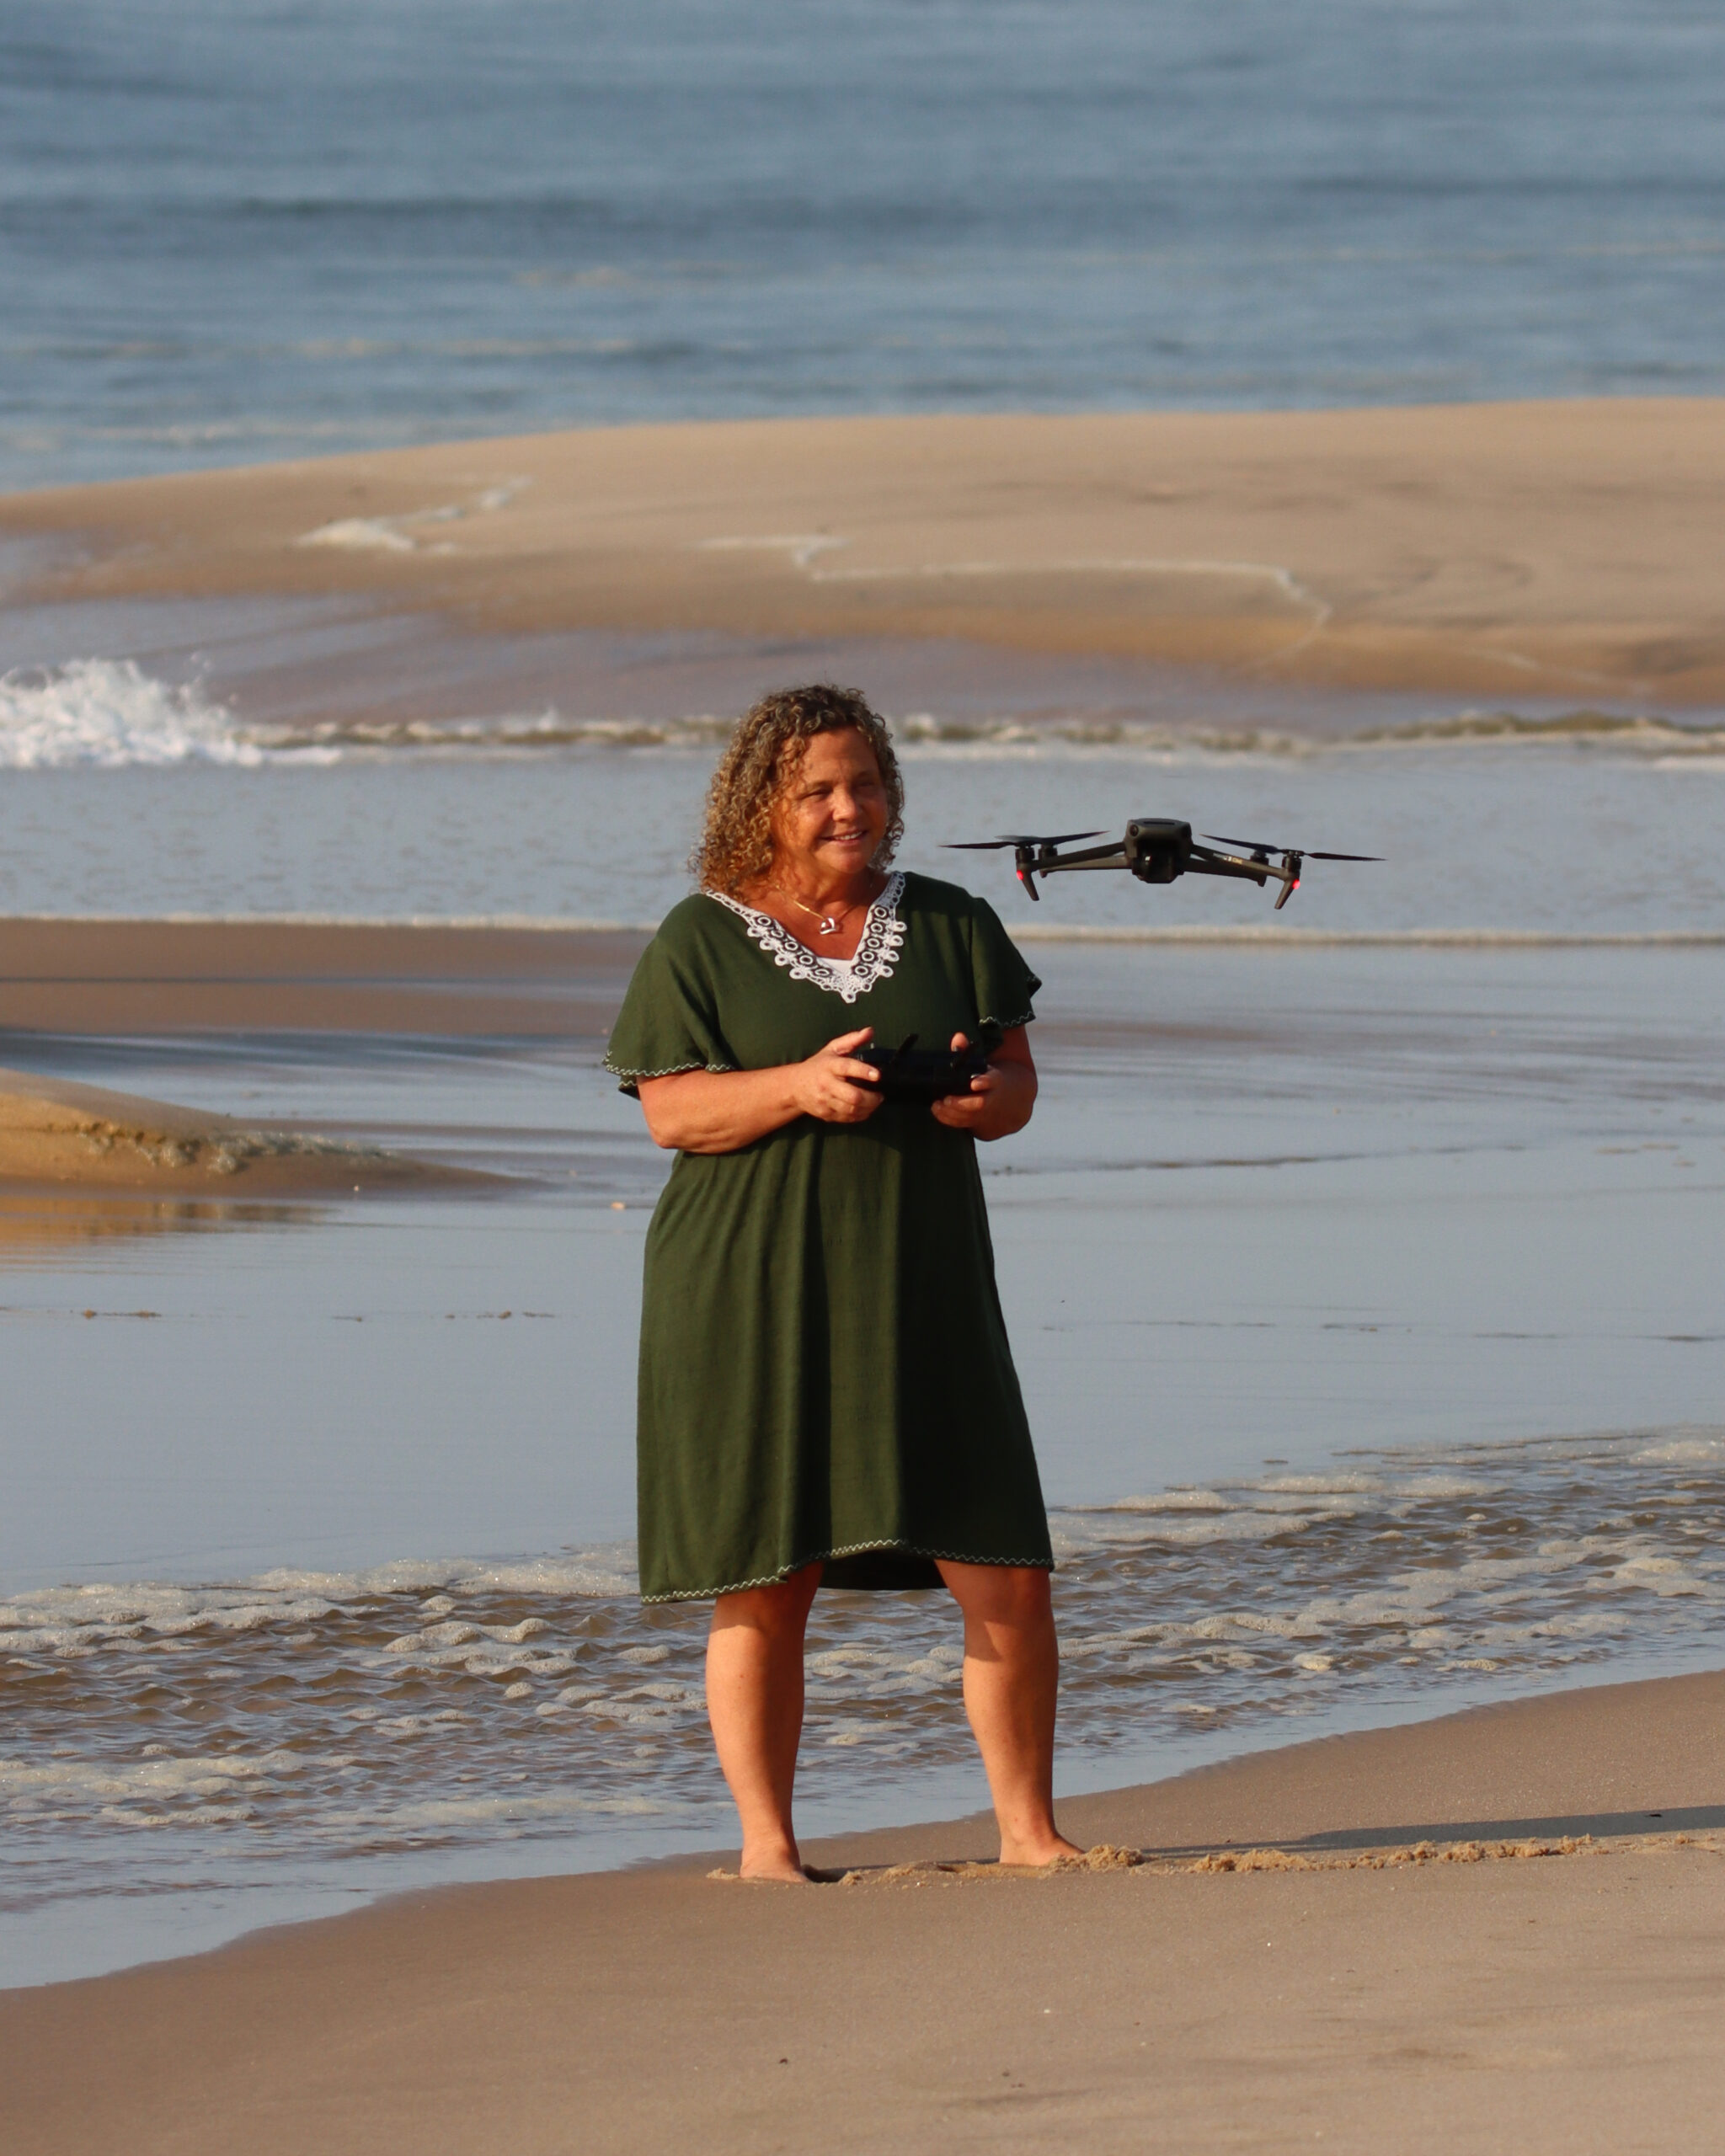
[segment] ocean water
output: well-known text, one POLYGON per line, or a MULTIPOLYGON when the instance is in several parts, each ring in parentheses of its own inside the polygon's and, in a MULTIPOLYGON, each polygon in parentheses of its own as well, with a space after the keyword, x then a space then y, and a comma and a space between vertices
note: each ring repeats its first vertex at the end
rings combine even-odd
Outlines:
POLYGON ((141 0, 0 1, 0 489, 578 424, 831 411, 1320 405, 1595 393, 1717 392, 1725 383, 1724 20, 1690 0, 1313 0, 1300 8, 1247 0, 141 0))
POLYGON ((1 609, 0 739, 0 913, 278 915, 654 921, 688 889, 686 860, 712 760, 736 710, 769 684, 820 674, 862 680, 894 728, 908 782, 905 865, 974 883, 1033 934, 1077 928, 1674 936, 1725 933, 1725 877, 1717 841, 1725 790, 1725 715, 1537 702, 1482 709, 1433 696, 1300 692, 1143 666, 931 646, 808 648, 707 637, 492 638, 343 611, 252 603, 1 609), (946 850, 1007 830, 1114 830, 1146 814, 1183 817, 1200 834, 1384 857, 1368 865, 1311 863, 1300 893, 1279 915, 1252 886, 1195 878, 1151 892, 1122 874, 1047 883, 1033 910, 1013 882, 1010 857, 946 850))

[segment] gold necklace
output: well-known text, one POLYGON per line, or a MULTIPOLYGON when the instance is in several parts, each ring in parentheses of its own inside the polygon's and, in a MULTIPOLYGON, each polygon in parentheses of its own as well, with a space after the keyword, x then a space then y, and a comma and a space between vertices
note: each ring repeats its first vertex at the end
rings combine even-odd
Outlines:
POLYGON ((850 911, 856 910, 858 902, 853 902, 840 909, 836 916, 809 905, 782 886, 773 883, 768 886, 818 922, 819 932, 830 936, 839 934, 850 911))

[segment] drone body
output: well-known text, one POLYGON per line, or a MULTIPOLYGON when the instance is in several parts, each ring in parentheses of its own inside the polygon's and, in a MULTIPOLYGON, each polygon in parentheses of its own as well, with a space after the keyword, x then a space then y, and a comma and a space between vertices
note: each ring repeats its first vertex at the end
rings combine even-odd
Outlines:
POLYGON ((959 842, 954 850, 1014 850, 1017 876, 1033 901, 1040 899, 1034 878, 1060 872, 1124 869, 1146 883, 1170 883, 1188 872, 1248 880, 1263 888, 1273 879, 1282 886, 1274 907, 1279 910, 1298 887, 1305 860, 1370 861, 1379 857, 1300 850, 1205 835, 1215 845, 1195 842, 1188 822, 1162 818, 1139 818, 1128 822, 1122 841, 1063 855, 1060 846, 1103 835, 1097 830, 1049 836, 1016 834, 986 841, 959 842), (1219 852, 1217 846, 1245 847, 1245 853, 1219 852))

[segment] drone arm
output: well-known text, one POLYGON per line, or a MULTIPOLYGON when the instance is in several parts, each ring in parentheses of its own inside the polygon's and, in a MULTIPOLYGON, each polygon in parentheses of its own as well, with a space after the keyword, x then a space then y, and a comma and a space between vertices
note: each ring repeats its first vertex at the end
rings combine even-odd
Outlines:
POLYGON ((1015 850, 1016 871, 1020 882, 1033 900, 1040 899, 1033 882, 1036 876, 1075 868, 1109 868, 1124 867, 1124 846, 1119 843, 1086 850, 1077 854, 1061 855, 1055 851, 1055 841, 1020 844, 1015 850))
POLYGON ((1215 851, 1210 848, 1194 846, 1188 866, 1191 872, 1252 880, 1261 889, 1268 880, 1275 879, 1284 886, 1276 905, 1283 905, 1299 880, 1298 867, 1289 867, 1286 857, 1280 865, 1266 858, 1249 858, 1215 851))
POLYGON ((1188 864, 1188 872, 1252 881, 1261 889, 1269 877, 1276 874, 1276 870, 1256 864, 1194 857, 1188 864))
POLYGON ((1059 870, 1118 868, 1125 867, 1124 847, 1119 841, 1108 846, 1085 849, 1081 851, 1066 855, 1056 855, 1049 851, 1047 857, 1039 859, 1033 864, 1037 873, 1046 874, 1059 870))

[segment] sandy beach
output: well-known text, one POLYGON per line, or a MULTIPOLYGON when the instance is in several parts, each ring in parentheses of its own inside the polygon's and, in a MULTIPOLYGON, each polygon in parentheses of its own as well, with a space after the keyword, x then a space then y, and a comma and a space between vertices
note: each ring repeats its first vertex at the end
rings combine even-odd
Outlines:
POLYGON ((1152 659, 1284 684, 1690 706, 1725 701, 1725 620, 1713 569, 1716 503, 1725 472, 1725 401, 1630 398, 1283 413, 849 418, 598 429, 36 492, 0 500, 0 533, 54 542, 19 595, 39 601, 287 595, 354 597, 511 633, 573 629, 697 632, 802 640, 959 640, 1023 651, 1152 659))
POLYGON ((210 1197, 220 1194, 292 1198, 327 1191, 360 1195, 364 1191, 488 1180, 322 1134, 251 1128, 233 1117, 99 1087, 0 1068, 0 1184, 210 1197))
POLYGON ((987 1844, 976 1821, 862 1838, 814 1852, 852 1879, 804 1891, 739 1886, 697 1864, 405 1896, 348 1918, 255 1935, 217 1954, 0 1996, 8 2149, 29 2156, 119 2139, 143 2156, 197 2156, 244 2137, 259 2152, 562 2150, 887 2148, 1279 2149, 1688 2150, 1706 2145, 1725 2087, 1718 1993, 1725 1853, 1725 1676, 1706 1675, 1569 1692, 1413 1726, 1296 1747, 1063 1807, 1067 1830, 1117 1851, 1094 1871, 1007 1877, 965 1864, 987 1844))

